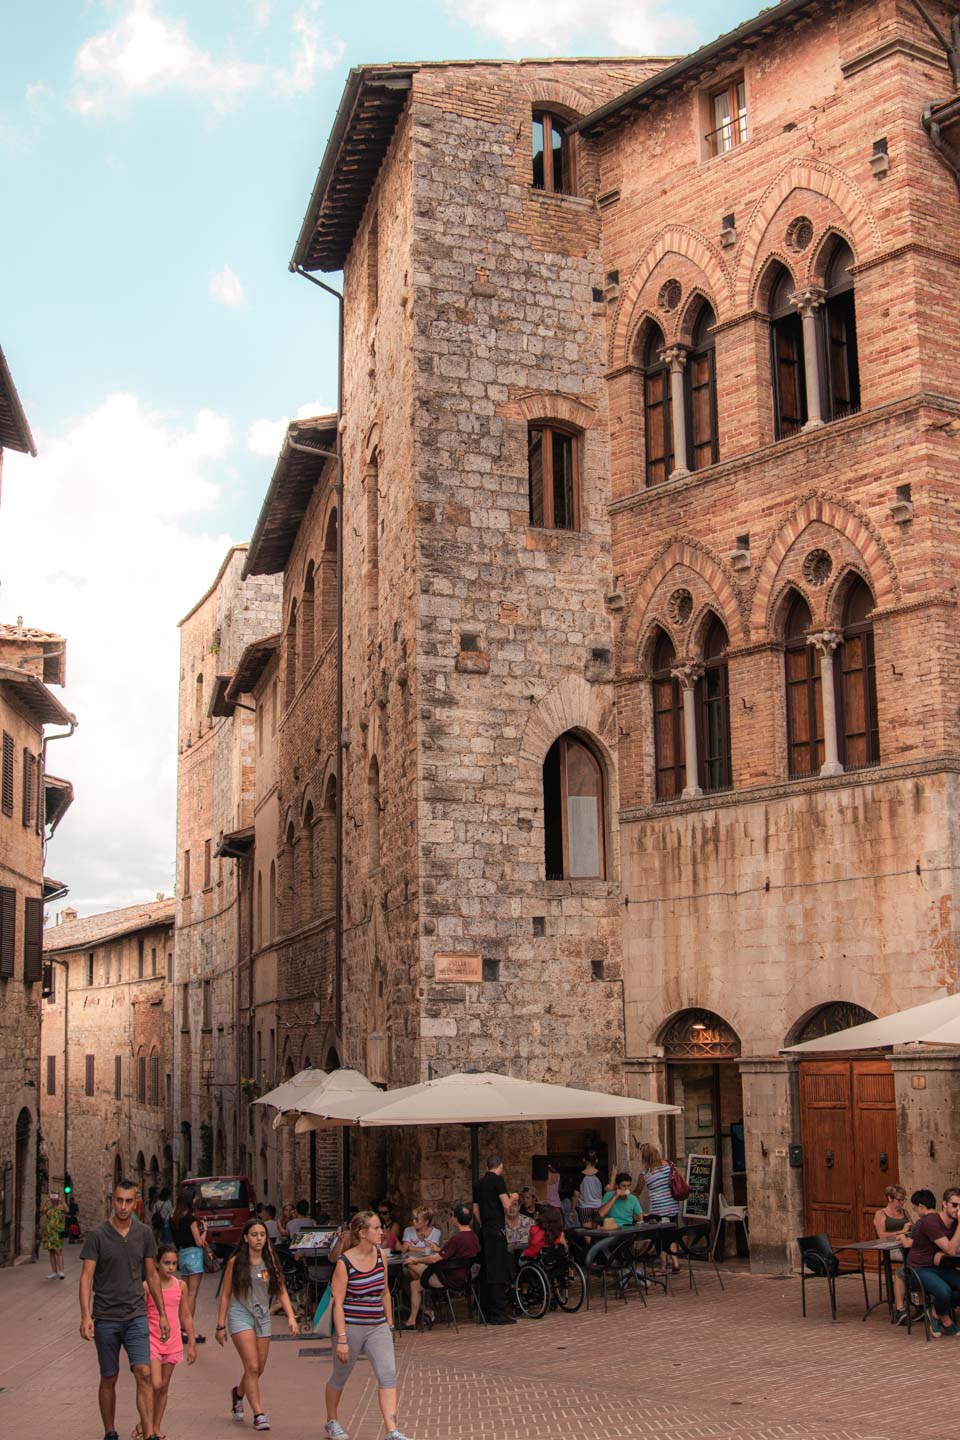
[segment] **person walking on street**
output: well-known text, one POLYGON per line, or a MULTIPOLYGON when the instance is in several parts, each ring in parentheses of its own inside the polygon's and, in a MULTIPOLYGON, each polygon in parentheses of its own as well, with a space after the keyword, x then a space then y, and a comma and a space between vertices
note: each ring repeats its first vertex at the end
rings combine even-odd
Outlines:
POLYGON ((62 1247, 65 1227, 65 1215, 60 1200, 59 1194, 51 1193, 44 1207, 43 1216, 43 1235, 41 1243, 48 1252, 50 1263, 50 1273, 47 1278, 63 1280, 64 1276, 62 1247))
POLYGON ((294 1338, 300 1331, 286 1287, 278 1259, 268 1238, 264 1222, 255 1216, 246 1223, 236 1251, 227 1263, 221 1289, 216 1334, 218 1345, 225 1345, 228 1331, 243 1364, 243 1375, 230 1394, 233 1418, 242 1422, 244 1415, 244 1397, 248 1400, 254 1413, 254 1430, 267 1431, 271 1428, 260 1396, 260 1379, 267 1362, 272 1328, 271 1309, 274 1302, 279 1301, 287 1317, 289 1333, 294 1338))
MULTIPOLYGON (((168 1401, 174 1366, 183 1361, 184 1355, 183 1333, 187 1335, 187 1363, 192 1365, 196 1361, 197 1352, 185 1282, 177 1277, 178 1252, 174 1245, 161 1242, 158 1247, 157 1265, 170 1333, 166 1342, 160 1338, 159 1312, 149 1291, 144 1286, 151 1355, 151 1377, 154 1396, 154 1427, 158 1434, 168 1401)), ((143 1440, 142 1431, 139 1425, 133 1433, 133 1440, 143 1440)))
POLYGON ((488 1158, 486 1173, 477 1184, 474 1194, 474 1215, 480 1226, 483 1256, 484 1304, 487 1324, 504 1325, 517 1323, 507 1312, 506 1294, 511 1278, 510 1257, 506 1235, 506 1211, 519 1200, 518 1193, 509 1193, 503 1174, 503 1162, 501 1156, 493 1155, 488 1158))
MULTIPOLYGON (((189 1187, 180 1192, 171 1222, 174 1243, 178 1249, 180 1276, 186 1280, 190 1309, 195 1320, 198 1293, 204 1272, 204 1249, 206 1242, 206 1226, 204 1221, 195 1214, 193 1197, 189 1187)), ((205 1343, 205 1336, 196 1334, 196 1343, 205 1343)))
POLYGON ((160 1341, 167 1342, 170 1331, 156 1265, 156 1244, 151 1229, 137 1220, 133 1214, 136 1186, 127 1179, 120 1179, 113 1191, 111 1216, 88 1234, 81 1252, 82 1267, 79 1289, 81 1338, 95 1341, 100 1367, 99 1404, 106 1440, 118 1440, 116 1425, 116 1391, 121 1346, 125 1351, 136 1382, 136 1400, 142 1434, 146 1440, 158 1440, 154 1423, 149 1334, 144 1293, 144 1282, 158 1309, 160 1341))
POLYGON ((347 1433, 339 1423, 338 1412, 341 1393, 361 1354, 365 1355, 374 1372, 378 1387, 378 1401, 388 1440, 410 1440, 398 1429, 396 1417, 396 1371, 392 1328, 393 1320, 389 1281, 387 1251, 382 1248, 383 1230, 379 1215, 372 1211, 360 1211, 351 1218, 349 1241, 336 1263, 331 1281, 332 1323, 335 1346, 335 1364, 325 1392, 327 1418, 324 1431, 327 1440, 347 1440, 347 1433))

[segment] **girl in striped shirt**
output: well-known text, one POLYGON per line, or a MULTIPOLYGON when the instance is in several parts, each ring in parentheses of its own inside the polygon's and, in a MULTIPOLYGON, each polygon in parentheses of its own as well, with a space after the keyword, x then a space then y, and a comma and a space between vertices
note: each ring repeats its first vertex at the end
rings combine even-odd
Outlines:
POLYGON ((348 1245, 337 1261, 331 1282, 335 1363, 325 1394, 327 1421, 324 1429, 327 1440, 347 1440, 346 1433, 337 1418, 340 1395, 360 1355, 365 1354, 377 1378, 379 1406, 389 1440, 409 1440, 398 1428, 396 1418, 396 1374, 392 1328, 393 1321, 386 1250, 382 1248, 384 1238, 380 1217, 372 1211, 360 1211, 351 1220, 348 1245))
MULTIPOLYGON (((646 1184, 649 1200, 648 1219, 664 1219, 676 1221, 679 1211, 679 1202, 673 1195, 670 1188, 671 1164, 665 1160, 659 1148, 655 1144, 645 1143, 640 1147, 639 1159, 642 1172, 641 1180, 646 1184)), ((679 1268, 676 1244, 670 1245, 669 1264, 675 1273, 679 1268)))

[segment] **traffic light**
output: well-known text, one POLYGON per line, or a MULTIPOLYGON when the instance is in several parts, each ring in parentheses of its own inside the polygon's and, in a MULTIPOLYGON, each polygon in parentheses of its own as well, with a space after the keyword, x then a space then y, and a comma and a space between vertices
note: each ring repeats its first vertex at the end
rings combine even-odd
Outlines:
POLYGON ((64 1179, 64 1195, 68 1197, 71 1195, 73 1188, 72 1179, 70 1174, 66 1172, 64 1179))

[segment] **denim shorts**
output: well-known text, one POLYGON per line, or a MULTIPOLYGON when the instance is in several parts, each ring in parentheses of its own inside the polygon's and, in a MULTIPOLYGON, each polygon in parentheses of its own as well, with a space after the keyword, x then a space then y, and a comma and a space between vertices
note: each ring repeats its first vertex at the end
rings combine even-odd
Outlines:
POLYGON ((191 1246, 179 1250, 178 1255, 179 1271, 182 1276, 204 1273, 204 1260, 202 1247, 197 1246, 191 1246))
POLYGON ((271 1315, 259 1306, 252 1308, 236 1300, 231 1300, 228 1308, 227 1321, 227 1328, 230 1335, 234 1335, 243 1331, 253 1331, 257 1338, 269 1338, 271 1334, 271 1315))
POLYGON ((126 1320, 95 1320, 94 1337, 102 1377, 110 1378, 119 1374, 119 1360, 121 1346, 125 1351, 131 1368, 138 1365, 149 1366, 151 1357, 148 1321, 144 1315, 126 1320))

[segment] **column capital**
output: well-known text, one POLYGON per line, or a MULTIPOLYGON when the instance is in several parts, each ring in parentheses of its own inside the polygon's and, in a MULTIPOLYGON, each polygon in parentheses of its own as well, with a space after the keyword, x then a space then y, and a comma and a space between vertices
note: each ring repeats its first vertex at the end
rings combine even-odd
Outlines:
POLYGON ((671 669, 671 677, 677 679, 684 691, 693 689, 697 681, 705 673, 705 666, 699 662, 684 662, 671 669))
POLYGON ((842 642, 843 638, 842 632, 832 628, 826 628, 821 630, 808 633, 806 637, 807 644, 813 646, 817 651, 821 658, 828 659, 842 642))
POLYGON ((667 365, 671 372, 682 373, 685 369, 689 353, 689 347, 678 344, 672 344, 664 347, 659 353, 661 359, 667 365))
POLYGON ((824 287, 813 284, 800 287, 788 297, 790 302, 803 316, 811 315, 825 302, 826 294, 824 287))

